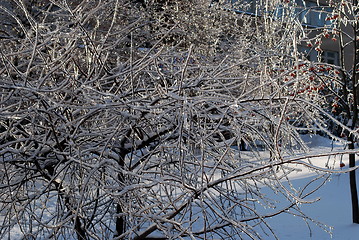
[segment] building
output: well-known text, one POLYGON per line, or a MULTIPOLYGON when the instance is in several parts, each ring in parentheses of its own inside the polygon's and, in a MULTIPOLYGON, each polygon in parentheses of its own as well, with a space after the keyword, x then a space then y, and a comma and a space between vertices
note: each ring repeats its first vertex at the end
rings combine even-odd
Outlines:
POLYGON ((349 25, 337 24, 337 19, 340 18, 340 13, 334 12, 334 9, 329 5, 327 0, 315 1, 317 0, 296 0, 297 5, 296 8, 296 17, 301 23, 308 35, 307 41, 301 43, 299 48, 301 52, 305 53, 306 57, 311 61, 318 61, 339 66, 349 71, 353 65, 353 48, 354 46, 351 38, 354 34, 349 25), (339 34, 340 30, 347 34, 339 34), (341 47, 345 44, 345 48, 341 47))
MULTIPOLYGON (((337 65, 343 67, 343 69, 349 70, 352 68, 354 55, 353 52, 353 45, 351 37, 354 35, 352 29, 348 26, 341 24, 338 30, 338 25, 334 26, 336 19, 339 18, 339 13, 334 13, 332 8, 329 3, 329 0, 287 0, 277 6, 275 12, 271 13, 273 17, 279 18, 290 15, 293 20, 299 22, 306 34, 307 38, 299 43, 298 48, 299 51, 304 54, 307 59, 314 62, 320 62, 337 65), (338 31, 344 31, 347 35, 342 35, 343 39, 339 39, 338 31), (342 49, 343 45, 347 46, 342 49)), ((228 0, 225 6, 237 12, 256 16, 261 16, 265 10, 265 3, 269 2, 266 0, 228 0)))

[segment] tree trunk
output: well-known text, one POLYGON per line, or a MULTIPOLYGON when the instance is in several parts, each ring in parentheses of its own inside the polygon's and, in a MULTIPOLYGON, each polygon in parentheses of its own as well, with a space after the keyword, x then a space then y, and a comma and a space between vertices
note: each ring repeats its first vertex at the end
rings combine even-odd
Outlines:
MULTIPOLYGON (((120 202, 116 204, 116 215, 117 213, 116 222, 116 231, 114 236, 115 238, 119 236, 125 232, 125 224, 126 226, 125 217, 121 214, 123 214, 123 209, 120 202)), ((126 151, 122 150, 119 155, 120 155, 119 166, 123 169, 125 164, 124 159, 126 155, 126 151)), ((123 173, 119 172, 117 178, 118 176, 119 183, 123 185, 125 184, 125 179, 123 173)), ((123 190, 122 189, 120 185, 119 191, 123 190)), ((130 130, 127 134, 128 137, 130 132, 131 132, 130 130)))
MULTIPOLYGON (((117 237, 124 233, 125 227, 125 221, 123 217, 121 216, 116 218, 116 233, 115 237, 117 237)), ((117 204, 117 208, 116 210, 117 214, 122 214, 123 212, 122 208, 120 204, 117 204)))
MULTIPOLYGON (((354 170, 349 173, 350 181, 350 188, 352 204, 352 215, 353 223, 359 223, 359 212, 358 197, 356 181, 356 171, 354 170)), ((349 154, 349 167, 355 167, 355 154, 349 154)), ((351 138, 350 144, 348 145, 349 149, 354 149, 354 143, 351 138)))
MULTIPOLYGON (((359 41, 354 41, 354 56, 353 73, 352 77, 353 97, 354 103, 353 101, 352 112, 353 112, 351 129, 355 129, 357 123, 358 117, 358 112, 359 96, 358 92, 359 72, 357 69, 357 65, 359 64, 359 41)), ((358 200, 356 180, 356 171, 352 171, 348 174, 350 174, 350 187, 352 203, 352 211, 353 223, 359 223, 359 213, 358 200)), ((357 20, 354 25, 354 39, 357 39, 359 36, 359 25, 357 20)), ((349 154, 349 167, 355 167, 355 154, 349 154)), ((349 134, 348 136, 349 144, 348 148, 353 150, 355 146, 353 137, 349 134)), ((353 6, 358 6, 358 0, 353 0, 353 6)))
POLYGON ((77 234, 78 240, 84 240, 88 239, 86 237, 86 233, 82 226, 81 222, 79 217, 77 216, 75 219, 75 230, 77 234))

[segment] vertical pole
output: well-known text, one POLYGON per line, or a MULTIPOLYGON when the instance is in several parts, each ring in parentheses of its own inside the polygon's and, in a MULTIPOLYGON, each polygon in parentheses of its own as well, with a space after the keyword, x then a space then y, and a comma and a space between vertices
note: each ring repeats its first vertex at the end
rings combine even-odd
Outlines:
MULTIPOLYGON (((355 129, 358 118, 358 106, 359 102, 358 95, 358 91, 359 89, 357 85, 359 81, 359 72, 358 68, 359 62, 359 41, 356 40, 359 36, 359 30, 358 19, 354 24, 353 29, 354 27, 354 56, 352 82, 353 93, 352 114, 352 119, 351 129, 355 129)), ((356 179, 356 171, 352 171, 349 173, 350 181, 350 186, 352 205, 352 211, 353 223, 359 223, 359 214, 358 197, 356 179)), ((353 150, 355 147, 355 140, 352 135, 348 136, 349 143, 348 148, 353 150)), ((355 167, 355 154, 349 154, 349 167, 355 167)), ((353 0, 353 6, 357 6, 359 0, 353 0)))
MULTIPOLYGON (((359 212, 358 197, 356 179, 356 171, 354 170, 349 173, 350 183, 351 200, 352 204, 352 217, 353 223, 359 223, 359 212)), ((355 154, 349 154, 349 167, 354 167, 355 165, 355 154)), ((350 143, 349 142, 348 148, 350 149, 354 149, 354 142, 352 136, 349 136, 348 139, 350 143)))

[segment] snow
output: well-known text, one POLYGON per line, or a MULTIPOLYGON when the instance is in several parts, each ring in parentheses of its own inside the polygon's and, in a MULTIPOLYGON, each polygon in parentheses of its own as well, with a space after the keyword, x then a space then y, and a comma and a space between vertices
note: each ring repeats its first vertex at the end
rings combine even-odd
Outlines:
MULTIPOLYGON (((306 215, 332 228, 332 236, 321 228, 310 222, 309 226, 299 217, 295 217, 289 214, 281 214, 270 219, 268 222, 274 230, 279 239, 301 240, 305 239, 322 240, 330 239, 339 240, 351 240, 358 239, 359 233, 359 224, 352 224, 350 195, 349 180, 349 173, 332 174, 329 181, 320 189, 309 199, 321 198, 319 201, 313 204, 304 204, 300 207, 306 215)), ((334 150, 342 150, 344 146, 337 142, 333 143, 328 139, 320 136, 311 136, 307 135, 302 138, 308 145, 312 152, 322 152, 334 150)), ((300 186, 307 182, 312 174, 307 171, 297 172, 292 178, 295 185, 300 186)), ((339 165, 341 159, 332 159, 329 165, 338 169, 339 165)), ((322 157, 314 161, 324 166, 328 161, 328 157, 322 157)), ((343 162, 348 166, 347 158, 343 158, 343 162)), ((359 177, 357 171, 357 180, 359 177)))
MULTIPOLYGON (((359 233, 359 224, 353 224, 351 217, 351 208, 349 182, 349 173, 335 173, 330 176, 330 180, 316 192, 305 200, 315 200, 320 197, 320 200, 312 204, 302 204, 301 209, 305 214, 316 221, 320 222, 325 229, 332 231, 332 235, 319 226, 309 221, 305 221, 300 217, 285 213, 273 217, 266 220, 280 240, 328 240, 332 239, 337 240, 351 240, 358 239, 359 233)), ((307 144, 310 149, 310 155, 325 153, 332 151, 342 151, 346 146, 338 142, 333 142, 326 138, 316 135, 303 135, 302 139, 307 144)), ((296 171, 289 176, 293 185, 297 187, 303 186, 317 175, 316 171, 306 169, 301 165, 297 165, 302 171, 296 171)), ((346 156, 342 158, 333 156, 327 157, 319 157, 312 160, 313 164, 319 167, 327 167, 339 170, 339 165, 342 161, 346 166, 342 169, 347 169, 348 165, 348 160, 346 156)), ((22 236, 21 231, 16 227, 12 229, 11 235, 15 240, 22 236)), ((262 186, 262 190, 266 197, 276 199, 276 195, 271 191, 262 186)), ((266 235, 261 233, 263 239, 268 240, 274 239, 272 235, 266 235)), ((316 182, 310 189, 314 188, 321 182, 316 182)), ((359 177, 359 170, 357 170, 357 180, 359 177)), ((269 153, 263 152, 264 155, 269 153)), ((282 204, 288 204, 287 202, 282 204)))

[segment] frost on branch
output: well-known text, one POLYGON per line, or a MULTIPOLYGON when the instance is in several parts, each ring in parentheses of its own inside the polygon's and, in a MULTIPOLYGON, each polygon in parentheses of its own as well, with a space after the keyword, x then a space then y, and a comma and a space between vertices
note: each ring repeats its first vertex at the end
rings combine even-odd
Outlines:
POLYGON ((147 5, 124 1, 109 1, 75 2, 71 5, 54 1, 32 6, 16 1, 14 6, 1 6, 1 11, 7 14, 9 25, 16 27, 8 32, 1 49, 0 82, 0 153, 1 157, 0 236, 23 237, 41 239, 53 238, 102 239, 142 239, 148 236, 235 239, 246 236, 257 238, 264 234, 275 235, 265 219, 284 212, 289 212, 311 220, 300 211, 299 203, 314 202, 306 188, 322 178, 314 179, 300 191, 283 182, 290 181, 290 173, 298 169, 295 163, 312 166, 290 156, 305 148, 297 130, 313 131, 326 130, 319 105, 318 82, 311 81, 309 72, 301 70, 310 64, 293 52, 293 38, 300 34, 289 28, 287 38, 283 38, 282 31, 289 26, 268 16, 258 19, 186 0, 190 7, 186 7, 179 2, 169 3, 149 1, 147 5), (277 199, 270 199, 261 191, 264 187, 277 193, 277 199), (277 200, 287 203, 277 205, 277 200))

